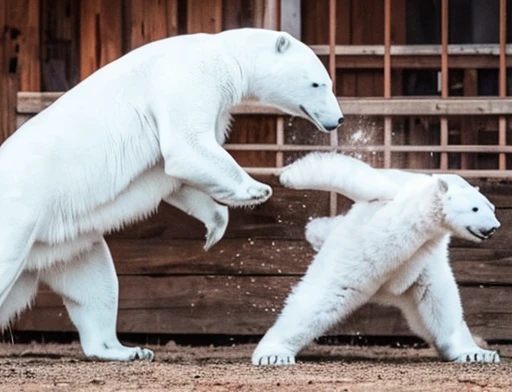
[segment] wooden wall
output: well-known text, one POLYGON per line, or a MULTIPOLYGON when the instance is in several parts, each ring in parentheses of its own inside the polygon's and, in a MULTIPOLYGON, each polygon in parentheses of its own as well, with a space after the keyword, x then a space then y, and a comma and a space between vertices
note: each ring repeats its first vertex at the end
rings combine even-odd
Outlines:
MULTIPOLYGON (((231 218, 225 238, 209 252, 202 251, 204 230, 199 223, 171 207, 162 204, 158 214, 147 221, 108 238, 120 280, 120 306, 118 328, 120 332, 139 333, 262 334, 273 322, 291 288, 304 272, 314 254, 303 239, 303 228, 310 217, 329 215, 329 195, 323 192, 290 190, 279 187, 275 178, 261 177, 259 179, 271 184, 275 193, 271 200, 251 211, 237 210, 231 211, 231 218)), ((512 240, 509 228, 512 223, 512 186, 507 183, 483 181, 474 181, 498 208, 497 215, 503 226, 490 241, 478 246, 462 241, 454 241, 451 248, 452 265, 460 288, 467 321, 472 331, 488 339, 511 340, 512 334, 512 240)), ((398 310, 367 305, 344 323, 332 330, 329 334, 394 335, 411 335, 398 310)), ((35 307, 24 315, 16 326, 18 330, 66 331, 73 329, 59 298, 43 288, 37 299, 35 307)), ((339 211, 346 210, 348 202, 340 198, 339 211)))
MULTIPOLYGON (((108 237, 120 279, 120 308, 118 326, 119 332, 156 333, 261 334, 272 324, 289 290, 304 272, 313 254, 303 238, 303 228, 310 217, 330 215, 332 202, 328 193, 288 190, 279 186, 275 178, 266 176, 259 179, 273 185, 275 194, 270 201, 251 210, 233 210, 225 238, 209 252, 202 251, 204 229, 199 223, 171 207, 162 204, 157 215, 143 223, 108 237)), ((124 53, 145 43, 166 36, 201 31, 213 32, 232 27, 276 24, 277 16, 268 13, 277 1, 267 0, 80 0, 5 0, 0 5, 1 46, 0 79, 0 140, 14 131, 16 122, 16 91, 66 91, 99 67, 124 53)), ((455 240, 451 249, 454 269, 460 286, 467 318, 471 329, 486 338, 511 339, 512 240, 506 228, 512 223, 512 186, 505 181, 474 180, 498 207, 498 216, 503 226, 492 240, 478 247, 455 240)), ((383 0, 337 0, 337 45, 367 45, 383 43, 383 0)), ((409 331, 397 311, 367 306, 331 334, 410 335, 409 331)), ((383 71, 379 65, 356 67, 361 58, 352 56, 349 63, 339 67, 336 74, 338 96, 383 96, 383 71)), ((62 331, 74 330, 58 298, 43 287, 34 308, 22 316, 16 326, 17 330, 62 331)), ((300 9, 301 39, 311 45, 328 44, 328 1, 302 0, 300 9)), ((262 143, 275 144, 278 140, 275 117, 244 115, 236 118, 231 143, 262 143)), ((284 142, 292 144, 329 143, 325 136, 315 132, 308 123, 295 120, 284 125, 284 142)), ((275 151, 232 151, 235 158, 244 166, 275 167, 278 157, 275 151)), ((394 44, 405 44, 405 0, 393 0, 391 35, 394 44)), ((402 69, 393 70, 392 95, 402 93, 402 69)), ((285 164, 303 153, 292 152, 284 155, 285 164)), ((337 208, 341 212, 348 207, 347 201, 339 197, 337 208)), ((346 122, 355 124, 354 129, 361 126, 361 117, 354 117, 346 122)))

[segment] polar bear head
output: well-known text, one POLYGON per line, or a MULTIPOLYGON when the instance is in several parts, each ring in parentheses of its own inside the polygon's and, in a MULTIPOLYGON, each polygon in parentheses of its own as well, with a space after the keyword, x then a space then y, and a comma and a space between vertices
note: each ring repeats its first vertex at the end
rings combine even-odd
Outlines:
POLYGON ((259 37, 258 42, 252 45, 251 66, 249 78, 249 94, 264 103, 278 108, 289 114, 309 119, 319 130, 326 132, 336 129, 343 121, 343 116, 336 98, 332 91, 332 82, 325 67, 314 52, 308 46, 284 32, 254 29, 259 37))
POLYGON ((481 242, 491 236, 501 226, 495 215, 495 207, 486 197, 479 192, 478 188, 472 186, 460 177, 456 175, 438 175, 440 186, 443 190, 442 200, 445 224, 454 236, 476 242, 481 242))

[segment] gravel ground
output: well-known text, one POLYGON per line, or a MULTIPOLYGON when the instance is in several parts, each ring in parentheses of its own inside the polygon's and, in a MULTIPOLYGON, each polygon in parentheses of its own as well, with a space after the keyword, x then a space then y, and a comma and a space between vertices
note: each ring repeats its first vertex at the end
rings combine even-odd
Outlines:
POLYGON ((430 349, 403 348, 314 345, 304 352, 296 366, 284 367, 254 367, 248 361, 255 346, 246 344, 220 347, 206 346, 199 347, 179 346, 172 342, 164 346, 152 346, 156 353, 155 362, 114 363, 89 361, 85 359, 78 344, 0 344, 0 392, 29 391, 202 391, 214 392, 221 391, 280 391, 284 392, 313 391, 444 391, 512 391, 512 346, 497 346, 502 355, 502 363, 485 365, 464 365, 439 362, 434 351, 430 349))

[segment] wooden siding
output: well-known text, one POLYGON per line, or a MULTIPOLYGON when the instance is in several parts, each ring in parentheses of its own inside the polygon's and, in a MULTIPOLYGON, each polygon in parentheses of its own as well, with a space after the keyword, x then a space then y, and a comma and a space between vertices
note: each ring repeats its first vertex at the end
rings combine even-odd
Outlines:
MULTIPOLYGON (((108 237, 120 279, 119 332, 261 334, 272 324, 288 292, 304 272, 313 254, 303 238, 303 228, 310 217, 328 215, 346 210, 348 201, 326 193, 282 189, 272 175, 283 165, 312 150, 336 150, 357 154, 375 166, 405 167, 423 171, 454 170, 471 178, 497 206, 502 227, 492 240, 479 246, 454 240, 451 247, 452 264, 460 288, 466 316, 472 331, 486 338, 511 340, 512 245, 508 228, 512 222, 512 184, 507 181, 512 176, 512 128, 508 117, 512 114, 512 102, 507 93, 507 68, 512 67, 511 46, 506 40, 506 18, 501 14, 499 42, 480 45, 447 43, 447 0, 442 1, 443 35, 427 45, 407 45, 406 20, 411 3, 404 0, 212 0, 4 0, 0 6, 0 143, 22 124, 99 67, 140 45, 165 37, 194 32, 211 32, 246 26, 286 29, 310 45, 330 71, 346 118, 343 130, 327 136, 314 131, 312 126, 303 120, 287 121, 277 110, 246 104, 235 109, 236 121, 227 149, 248 171, 274 187, 274 198, 250 211, 233 210, 225 238, 209 252, 202 251, 204 229, 199 222, 164 204, 155 217, 108 237), (403 97, 408 87, 407 71, 436 71, 442 69, 440 97, 403 97), (499 69, 499 89, 492 98, 478 97, 480 70, 499 69), (359 129, 370 129, 375 133, 370 145, 352 145, 349 140, 359 129), (454 97, 461 87, 464 98, 454 97), (450 83, 457 75, 461 83, 450 83)), ((366 306, 329 333, 334 334, 410 335, 401 315, 394 309, 366 306)), ((32 310, 24 314, 15 326, 18 330, 55 331, 74 330, 59 299, 43 287, 32 310)))

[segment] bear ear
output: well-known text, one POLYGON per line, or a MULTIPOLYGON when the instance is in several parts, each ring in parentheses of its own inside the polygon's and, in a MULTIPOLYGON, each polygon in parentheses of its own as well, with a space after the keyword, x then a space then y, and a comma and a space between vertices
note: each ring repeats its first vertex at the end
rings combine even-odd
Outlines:
POLYGON ((289 39, 285 36, 283 35, 281 35, 277 38, 276 43, 276 49, 278 53, 283 53, 287 50, 291 43, 289 39))
POLYGON ((442 194, 447 193, 448 189, 448 185, 447 182, 439 178, 438 179, 438 183, 439 189, 442 194))
POLYGON ((474 188, 476 191, 480 191, 480 188, 478 186, 474 186, 474 188))

